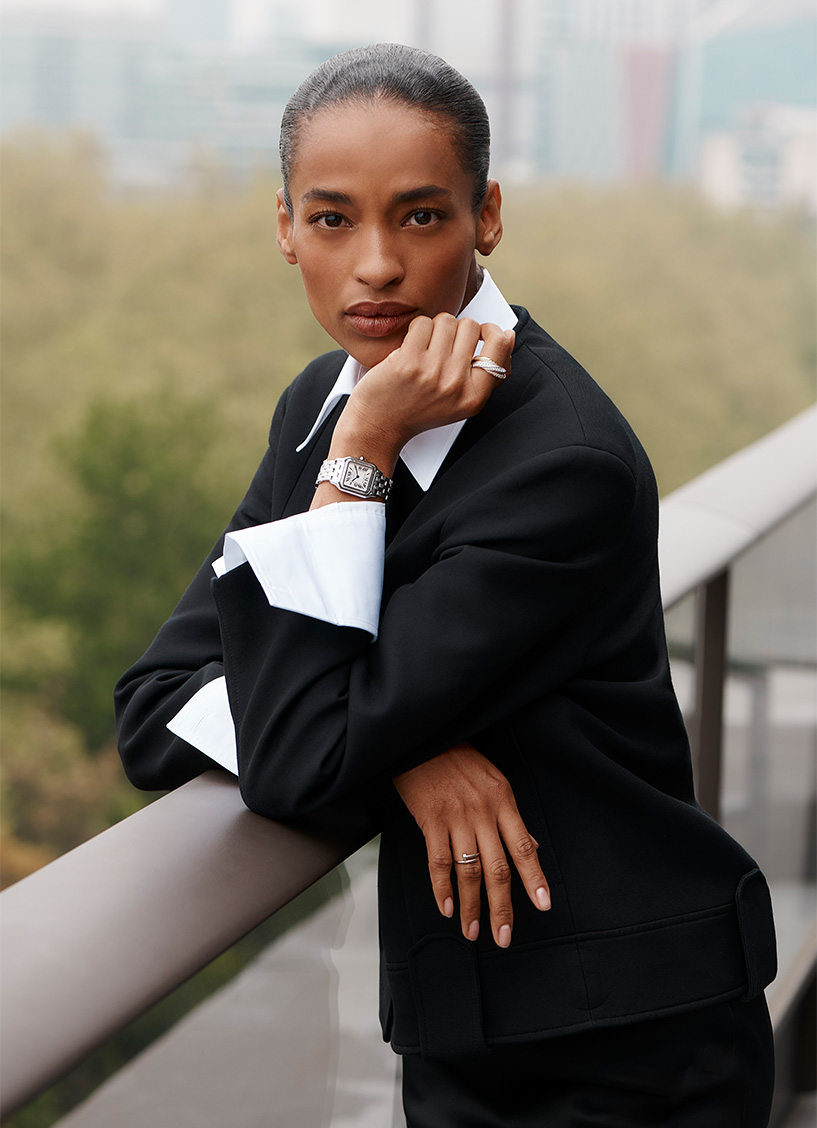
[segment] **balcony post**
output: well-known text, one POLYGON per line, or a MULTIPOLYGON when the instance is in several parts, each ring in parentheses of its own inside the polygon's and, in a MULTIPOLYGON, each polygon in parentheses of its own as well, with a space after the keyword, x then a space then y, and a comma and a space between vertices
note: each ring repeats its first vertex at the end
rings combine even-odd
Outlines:
POLYGON ((727 623, 729 571, 725 569, 698 588, 696 600, 695 665, 695 702, 692 744, 696 776, 696 789, 699 802, 712 817, 720 821, 723 738, 723 708, 726 668, 727 623))

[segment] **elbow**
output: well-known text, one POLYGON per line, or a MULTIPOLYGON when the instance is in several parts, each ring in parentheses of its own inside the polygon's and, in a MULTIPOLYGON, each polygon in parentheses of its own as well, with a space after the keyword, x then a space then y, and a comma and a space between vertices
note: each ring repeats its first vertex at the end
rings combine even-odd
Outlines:
POLYGON ((119 751, 125 774, 128 780, 135 788, 145 791, 164 791, 173 790, 194 778, 210 767, 216 767, 214 763, 194 763, 186 760, 177 764, 165 756, 158 760, 151 756, 132 754, 125 745, 120 744, 119 751))
POLYGON ((282 785, 281 781, 272 784, 252 772, 239 771, 239 790, 245 806, 255 813, 272 820, 283 822, 290 822, 309 818, 320 805, 316 803, 311 789, 282 785))
POLYGON ((343 800, 338 772, 329 772, 316 766, 315 761, 301 756, 280 755, 268 756, 252 755, 244 758, 239 748, 239 790, 245 804, 251 811, 273 820, 287 822, 310 820, 328 807, 343 800))
POLYGON ((244 773, 242 769, 239 774, 239 791, 247 808, 257 814, 316 837, 346 843, 351 852, 380 832, 379 805, 375 794, 365 789, 361 794, 341 796, 329 790, 295 785, 277 786, 264 782, 253 772, 244 773))
POLYGON ((214 762, 185 741, 171 735, 163 726, 157 731, 154 726, 147 725, 130 727, 121 721, 118 736, 118 750, 125 774, 129 782, 138 789, 146 791, 161 791, 172 790, 188 782, 205 771, 216 766, 214 762))

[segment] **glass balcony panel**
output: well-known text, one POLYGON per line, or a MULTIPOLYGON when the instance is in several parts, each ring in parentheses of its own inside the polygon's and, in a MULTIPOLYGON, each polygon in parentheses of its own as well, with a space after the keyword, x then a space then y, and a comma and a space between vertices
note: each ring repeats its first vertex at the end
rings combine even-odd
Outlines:
POLYGON ((725 706, 722 806, 726 828, 750 850, 772 882, 814 881, 815 749, 817 743, 817 583, 815 576, 815 507, 813 503, 795 514, 734 563, 730 578, 728 666, 725 706))

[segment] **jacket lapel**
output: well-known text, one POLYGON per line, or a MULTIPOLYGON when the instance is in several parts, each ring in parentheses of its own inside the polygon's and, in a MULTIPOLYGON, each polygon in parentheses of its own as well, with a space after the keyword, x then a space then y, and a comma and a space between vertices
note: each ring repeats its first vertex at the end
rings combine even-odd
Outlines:
POLYGON ((533 378, 537 365, 525 362, 524 355, 514 359, 514 368, 511 378, 495 390, 480 414, 467 421, 445 459, 429 490, 423 492, 403 464, 398 463, 416 491, 410 505, 403 505, 391 534, 387 536, 387 548, 398 549, 412 533, 468 493, 478 488, 481 477, 487 467, 501 464, 507 457, 507 444, 502 432, 502 423, 523 406, 536 391, 537 383, 533 378))
POLYGON ((281 517, 286 517, 308 510, 312 502, 317 477, 322 463, 327 457, 332 435, 349 396, 343 396, 324 421, 309 445, 301 454, 295 456, 300 461, 300 466, 296 474, 289 494, 282 507, 281 517))

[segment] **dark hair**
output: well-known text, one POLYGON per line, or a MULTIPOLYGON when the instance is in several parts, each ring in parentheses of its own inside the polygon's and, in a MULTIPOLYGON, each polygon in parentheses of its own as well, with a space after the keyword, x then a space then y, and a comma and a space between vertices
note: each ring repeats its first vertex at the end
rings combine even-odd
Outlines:
POLYGON ((330 58, 309 75, 290 98, 282 117, 279 148, 286 206, 292 212, 289 186, 301 125, 326 106, 385 98, 446 117, 452 122, 454 143, 463 166, 474 178, 473 207, 479 210, 486 191, 490 151, 490 127, 484 103, 475 89, 460 73, 439 57, 418 49, 400 44, 376 44, 347 51, 330 58))

